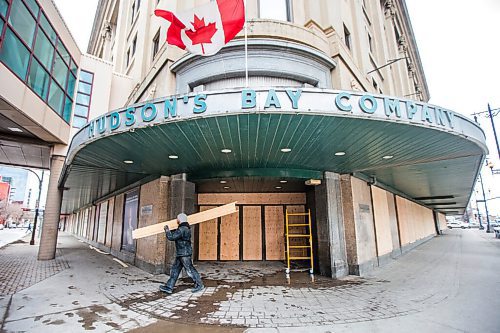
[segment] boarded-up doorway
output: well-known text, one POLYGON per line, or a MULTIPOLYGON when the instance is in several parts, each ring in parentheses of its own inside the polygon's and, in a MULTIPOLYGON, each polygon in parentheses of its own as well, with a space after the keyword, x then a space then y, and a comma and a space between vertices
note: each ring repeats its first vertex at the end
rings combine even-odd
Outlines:
POLYGON ((305 210, 306 197, 305 193, 199 193, 198 198, 198 203, 201 212, 219 205, 237 201, 238 213, 230 215, 199 224, 197 228, 197 259, 201 261, 210 260, 226 261, 231 260, 285 260, 284 223, 284 214, 286 209, 305 210))

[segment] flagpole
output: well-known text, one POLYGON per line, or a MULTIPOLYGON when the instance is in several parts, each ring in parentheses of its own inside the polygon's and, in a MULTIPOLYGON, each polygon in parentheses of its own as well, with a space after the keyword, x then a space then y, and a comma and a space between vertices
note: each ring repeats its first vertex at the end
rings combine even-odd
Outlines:
POLYGON ((245 87, 248 88, 248 44, 247 21, 247 2, 248 1, 244 0, 245 14, 245 33, 244 31, 245 39, 245 87))

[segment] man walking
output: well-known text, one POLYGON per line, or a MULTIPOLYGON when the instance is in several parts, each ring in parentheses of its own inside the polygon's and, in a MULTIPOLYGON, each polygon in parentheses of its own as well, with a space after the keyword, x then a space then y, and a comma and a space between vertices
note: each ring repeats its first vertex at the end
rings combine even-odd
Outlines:
POLYGON ((189 224, 187 221, 187 215, 181 212, 177 217, 178 228, 172 232, 169 230, 168 225, 164 227, 167 239, 171 241, 175 241, 176 251, 176 258, 172 266, 169 279, 166 284, 160 285, 159 289, 164 292, 171 294, 172 293, 176 282, 183 266, 190 278, 194 281, 195 285, 191 292, 198 292, 204 288, 201 278, 199 274, 193 265, 192 260, 191 232, 189 224))

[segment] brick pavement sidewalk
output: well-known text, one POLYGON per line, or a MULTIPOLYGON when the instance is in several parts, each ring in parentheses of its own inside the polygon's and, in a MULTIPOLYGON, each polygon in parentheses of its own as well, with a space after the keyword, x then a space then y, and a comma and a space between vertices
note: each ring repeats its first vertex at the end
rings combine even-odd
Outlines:
POLYGON ((0 248, 0 297, 4 297, 15 293, 31 286, 56 274, 69 267, 68 263, 61 254, 60 250, 57 250, 55 260, 41 261, 37 261, 38 246, 29 246, 29 240, 30 234, 20 240, 0 248))

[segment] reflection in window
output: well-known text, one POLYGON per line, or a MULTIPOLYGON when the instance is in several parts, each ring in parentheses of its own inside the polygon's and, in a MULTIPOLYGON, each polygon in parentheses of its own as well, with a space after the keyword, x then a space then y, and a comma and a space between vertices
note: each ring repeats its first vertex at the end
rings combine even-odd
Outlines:
POLYGON ((2 50, 0 50, 0 60, 8 67, 18 76, 24 80, 25 79, 30 55, 29 51, 22 43, 13 33, 10 28, 8 28, 5 35, 5 38, 2 45, 2 50))
POLYGON ((52 63, 54 52, 54 48, 51 44, 46 36, 42 31, 43 30, 38 30, 37 35, 37 39, 36 39, 34 52, 39 61, 44 65, 46 69, 51 70, 52 63))
POLYGON ((48 89, 49 85, 49 74, 44 69, 38 61, 34 60, 30 67, 30 72, 28 78, 28 83, 33 90, 44 100, 47 98, 48 89))
POLYGON ((49 105, 55 110, 61 110, 64 97, 64 94, 61 88, 52 80, 52 82, 50 88, 48 100, 49 105))
POLYGON ((285 21, 291 21, 291 6, 289 0, 272 0, 274 1, 266 0, 259 0, 259 17, 265 19, 271 19, 285 21))
POLYGON ((30 48, 32 45, 36 24, 35 20, 27 8, 22 1, 13 1, 12 7, 8 21, 9 23, 17 33, 30 48))
POLYGON ((53 75, 59 84, 64 88, 66 87, 67 76, 68 72, 68 68, 64 63, 60 55, 56 51, 56 58, 54 62, 53 75))

